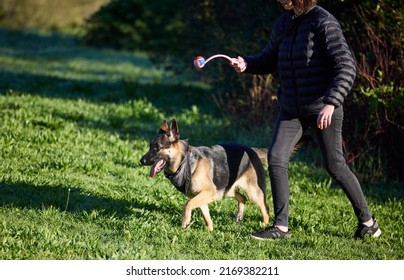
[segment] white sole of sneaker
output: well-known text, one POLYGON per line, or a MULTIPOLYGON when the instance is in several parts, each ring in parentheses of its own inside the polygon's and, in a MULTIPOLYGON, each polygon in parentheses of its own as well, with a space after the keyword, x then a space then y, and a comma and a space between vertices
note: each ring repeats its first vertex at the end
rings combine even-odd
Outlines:
POLYGON ((382 232, 379 227, 376 232, 371 236, 374 238, 376 238, 380 236, 382 232))
POLYGON ((293 234, 288 233, 290 234, 287 234, 285 235, 274 239, 270 238, 263 238, 255 236, 251 234, 250 236, 253 238, 257 239, 258 240, 270 240, 285 239, 290 239, 292 235, 293 234))

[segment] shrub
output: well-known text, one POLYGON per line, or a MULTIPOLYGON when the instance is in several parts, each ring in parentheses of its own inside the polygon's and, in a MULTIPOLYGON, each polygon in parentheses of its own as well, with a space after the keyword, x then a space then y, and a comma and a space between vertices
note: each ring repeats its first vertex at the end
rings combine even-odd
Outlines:
POLYGON ((86 31, 83 40, 86 44, 101 47, 107 47, 119 49, 151 51, 166 54, 166 48, 177 43, 177 34, 182 34, 183 25, 179 14, 181 1, 176 0, 166 0, 163 4, 158 1, 134 0, 112 0, 109 4, 104 6, 85 22, 85 28, 86 31))
POLYGON ((344 137, 347 150, 346 157, 351 162, 357 158, 358 172, 369 173, 369 168, 373 170, 374 177, 387 175, 389 177, 404 178, 404 171, 400 158, 404 153, 403 145, 404 139, 403 132, 404 76, 404 7, 395 1, 387 0, 385 1, 361 1, 352 8, 357 16, 349 19, 347 25, 352 27, 346 32, 355 53, 358 72, 357 86, 354 91, 353 98, 347 102, 345 129, 344 137), (354 24, 353 19, 359 22, 354 24))

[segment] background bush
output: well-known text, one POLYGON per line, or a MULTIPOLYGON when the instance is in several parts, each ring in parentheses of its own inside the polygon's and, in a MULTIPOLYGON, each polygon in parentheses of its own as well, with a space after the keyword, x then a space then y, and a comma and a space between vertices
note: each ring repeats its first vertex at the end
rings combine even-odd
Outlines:
POLYGON ((404 89, 404 6, 397 1, 390 0, 368 1, 362 0, 360 1, 323 1, 325 6, 331 10, 340 19, 349 42, 354 51, 358 73, 356 87, 346 103, 346 118, 344 135, 346 151, 346 155, 349 161, 354 163, 358 172, 365 173, 371 168, 375 176, 404 177, 401 159, 404 153, 403 145, 404 89))

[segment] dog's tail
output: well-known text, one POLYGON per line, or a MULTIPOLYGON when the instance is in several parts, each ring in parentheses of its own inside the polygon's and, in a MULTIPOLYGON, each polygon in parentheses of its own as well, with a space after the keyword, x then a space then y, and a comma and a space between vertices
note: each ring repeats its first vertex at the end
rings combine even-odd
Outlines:
MULTIPOLYGON (((315 142, 316 142, 312 136, 308 135, 303 135, 295 146, 292 153, 292 157, 303 145, 310 144, 314 146, 315 142)), ((255 147, 251 148, 256 152, 261 162, 266 163, 268 162, 268 149, 266 148, 253 148, 255 147)))

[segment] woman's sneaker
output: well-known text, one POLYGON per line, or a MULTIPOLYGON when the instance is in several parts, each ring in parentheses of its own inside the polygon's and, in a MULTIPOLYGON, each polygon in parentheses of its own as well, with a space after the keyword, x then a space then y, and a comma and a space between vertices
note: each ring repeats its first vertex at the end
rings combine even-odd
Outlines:
POLYGON ((354 238, 357 239, 363 239, 367 236, 370 236, 375 238, 380 236, 382 232, 381 231, 379 227, 375 217, 372 217, 373 221, 373 225, 371 226, 367 226, 361 223, 358 224, 358 227, 355 233, 354 238))
POLYGON ((291 235, 290 231, 284 232, 275 226, 272 226, 270 227, 255 233, 251 234, 252 237, 261 240, 272 240, 282 238, 290 239, 291 235))

